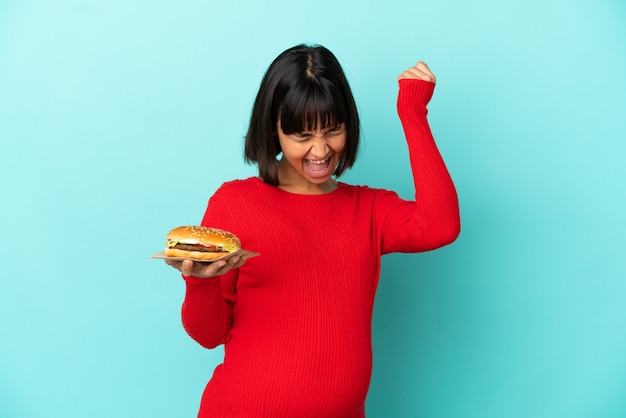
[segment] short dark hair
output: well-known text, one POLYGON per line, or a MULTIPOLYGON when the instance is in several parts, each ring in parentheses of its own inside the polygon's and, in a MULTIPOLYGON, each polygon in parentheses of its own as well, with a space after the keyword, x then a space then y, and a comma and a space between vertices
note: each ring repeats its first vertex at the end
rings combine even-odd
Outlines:
POLYGON ((360 132, 360 123, 357 108, 348 82, 341 66, 332 52, 320 45, 309 45, 301 44, 285 50, 271 63, 263 78, 252 111, 249 128, 245 138, 244 158, 247 163, 257 163, 260 177, 268 184, 278 187, 277 158, 281 151, 277 133, 277 123, 280 117, 281 129, 286 133, 302 132, 314 128, 323 130, 344 123, 346 131, 346 146, 334 173, 338 177, 356 161, 360 132))

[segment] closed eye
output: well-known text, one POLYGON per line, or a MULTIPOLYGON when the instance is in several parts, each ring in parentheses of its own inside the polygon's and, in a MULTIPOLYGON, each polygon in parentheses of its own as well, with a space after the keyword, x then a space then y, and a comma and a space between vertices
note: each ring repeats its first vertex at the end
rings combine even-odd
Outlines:
POLYGON ((344 123, 337 125, 332 128, 328 129, 325 134, 327 136, 332 136, 341 134, 343 132, 345 125, 344 123))
POLYGON ((340 134, 343 130, 343 126, 338 126, 328 130, 326 133, 326 135, 336 135, 340 134))
POLYGON ((312 134, 301 132, 303 133, 296 133, 292 134, 293 138, 297 141, 302 142, 307 140, 311 138, 312 136, 312 134))
MULTIPOLYGON (((326 130, 322 133, 322 137, 327 138, 336 136, 342 134, 346 125, 342 123, 326 130)), ((304 142, 313 138, 318 134, 315 132, 309 132, 306 131, 293 133, 291 135, 294 140, 300 142, 304 142)))

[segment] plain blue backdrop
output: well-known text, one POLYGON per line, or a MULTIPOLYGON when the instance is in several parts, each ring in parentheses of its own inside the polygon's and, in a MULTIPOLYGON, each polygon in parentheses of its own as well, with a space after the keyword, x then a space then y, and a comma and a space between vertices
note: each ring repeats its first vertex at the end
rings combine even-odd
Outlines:
POLYGON ((4 0, 0 5, 0 239, 0 417, 13 418, 195 417, 202 391, 223 351, 202 349, 183 332, 179 314, 185 286, 174 270, 147 256, 162 249, 164 233, 175 225, 199 222, 210 194, 224 181, 256 174, 256 169, 242 163, 242 147, 249 111, 263 73, 276 54, 299 42, 323 43, 337 54, 352 85, 363 121, 363 148, 355 168, 342 178, 346 182, 389 188, 410 199, 412 184, 406 148, 396 111, 397 75, 418 60, 426 60, 439 79, 430 107, 430 124, 458 189, 464 231, 453 245, 431 253, 385 256, 374 314, 374 370, 367 405, 368 417, 489 418, 617 418, 626 416, 626 268, 624 239, 626 204, 626 5, 621 0, 439 1, 234 1, 4 0))

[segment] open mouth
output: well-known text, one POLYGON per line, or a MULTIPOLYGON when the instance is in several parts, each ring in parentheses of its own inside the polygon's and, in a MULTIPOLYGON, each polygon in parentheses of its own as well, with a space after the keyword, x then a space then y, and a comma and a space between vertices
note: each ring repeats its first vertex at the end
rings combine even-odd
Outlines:
POLYGON ((311 175, 315 177, 321 177, 326 175, 330 171, 331 167, 331 157, 323 160, 305 160, 306 167, 311 175))

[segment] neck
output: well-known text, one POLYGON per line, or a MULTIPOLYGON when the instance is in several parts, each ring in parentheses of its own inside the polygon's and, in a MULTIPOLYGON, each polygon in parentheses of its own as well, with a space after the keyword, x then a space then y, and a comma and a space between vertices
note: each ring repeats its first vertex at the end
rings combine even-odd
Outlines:
POLYGON ((308 185, 298 184, 293 183, 279 182, 278 187, 283 190, 290 192, 290 193, 308 195, 325 194, 334 191, 338 186, 337 182, 333 178, 327 182, 319 185, 309 183, 308 185))

